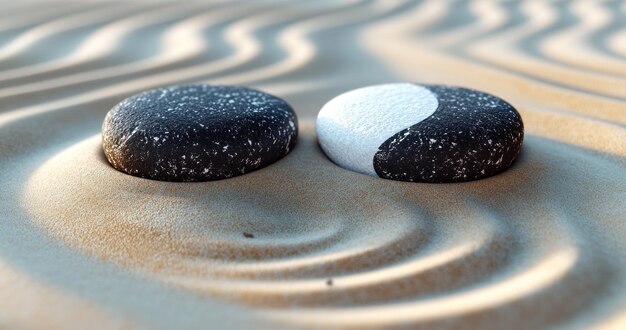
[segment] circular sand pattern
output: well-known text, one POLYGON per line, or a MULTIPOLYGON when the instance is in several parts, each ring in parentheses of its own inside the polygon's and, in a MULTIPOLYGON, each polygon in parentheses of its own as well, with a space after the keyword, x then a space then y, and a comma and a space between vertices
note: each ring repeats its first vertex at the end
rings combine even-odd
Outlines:
POLYGON ((0 2, 0 104, 0 326, 11 328, 179 328, 202 329, 211 323, 228 328, 299 327, 334 328, 624 328, 626 304, 625 204, 626 161, 624 118, 626 63, 620 24, 625 15, 621 2, 496 2, 434 1, 412 2, 378 1, 251 3, 231 2, 75 2, 46 7, 36 2, 0 2), (487 179, 458 184, 438 185, 382 180, 344 170, 328 160, 316 144, 315 117, 321 105, 342 91, 393 81, 416 81, 474 87, 512 102, 525 119, 524 149, 511 169, 487 179), (126 97, 157 87, 193 82, 250 85, 286 99, 298 112, 301 130, 298 147, 282 160, 257 171, 227 180, 190 183, 154 181, 127 175, 110 167, 102 153, 99 131, 107 111, 126 97))
POLYGON ((430 85, 419 86, 413 84, 403 83, 365 87, 342 94, 325 104, 318 115, 317 130, 320 145, 330 159, 342 167, 362 173, 400 181, 423 182, 461 182, 475 180, 495 175, 510 167, 520 152, 523 139, 523 125, 519 113, 509 104, 495 96, 465 88, 430 85))
POLYGON ((204 181, 224 179, 250 172, 268 165, 285 156, 295 145, 297 137, 297 118, 292 108, 283 100, 269 94, 248 88, 235 86, 214 86, 203 84, 195 84, 155 89, 127 98, 106 114, 102 129, 102 142, 105 155, 112 166, 119 170, 136 176, 167 181, 204 181))

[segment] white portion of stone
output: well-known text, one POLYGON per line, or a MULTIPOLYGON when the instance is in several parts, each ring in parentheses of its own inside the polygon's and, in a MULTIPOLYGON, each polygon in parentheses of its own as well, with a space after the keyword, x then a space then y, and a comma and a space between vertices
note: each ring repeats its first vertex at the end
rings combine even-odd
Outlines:
POLYGON ((408 83, 377 85, 356 89, 337 96, 324 105, 318 115, 316 127, 320 145, 328 157, 341 167, 368 175, 377 176, 373 164, 374 157, 380 145, 389 138, 400 131, 424 120, 434 113, 438 106, 438 100, 432 92, 421 86, 408 83))

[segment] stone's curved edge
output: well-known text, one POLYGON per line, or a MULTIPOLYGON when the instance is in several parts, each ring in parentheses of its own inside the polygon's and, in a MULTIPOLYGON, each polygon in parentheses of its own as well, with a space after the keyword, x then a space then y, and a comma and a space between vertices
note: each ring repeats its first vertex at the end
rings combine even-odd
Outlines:
MULTIPOLYGON (((220 180, 248 173, 272 164, 287 155, 295 146, 298 134, 298 121, 294 110, 286 101, 270 94, 246 87, 218 85, 190 84, 153 89, 127 98, 114 107, 106 116, 102 126, 102 146, 107 160, 115 169, 134 176, 162 181, 185 182, 194 182, 220 180), (240 115, 228 114, 222 118, 219 112, 230 111, 228 99, 220 104, 210 104, 219 107, 215 113, 202 113, 197 121, 181 120, 185 115, 169 112, 166 121, 160 112, 152 113, 147 124, 156 131, 169 133, 167 139, 160 135, 154 136, 139 127, 146 124, 144 111, 154 112, 155 107, 148 98, 159 93, 165 93, 169 91, 194 88, 204 92, 232 94, 247 93, 233 101, 234 106, 247 106, 240 115), (144 108, 139 113, 130 113, 131 123, 121 122, 111 114, 137 100, 142 100, 144 108), (113 129, 121 129, 117 134, 111 134, 113 129), (250 115, 259 116, 253 120, 250 115), (258 109, 265 113, 259 115, 258 109), (250 106, 259 108, 251 110, 250 106), (249 137, 242 137, 244 133, 249 137)), ((200 105, 192 110, 206 111, 200 105)))
POLYGON ((373 165, 379 177, 402 181, 438 183, 471 181, 495 175, 505 170, 512 165, 521 150, 524 133, 522 118, 515 108, 505 101, 493 95, 465 88, 436 85, 422 85, 436 95, 440 106, 430 117, 395 134, 382 143, 373 159, 373 165), (407 153, 415 157, 404 157, 407 153))
POLYGON ((342 94, 332 99, 323 106, 318 115, 316 127, 319 144, 327 156, 340 167, 367 175, 377 176, 372 160, 380 145, 392 135, 431 116, 438 107, 438 102, 434 94, 422 86, 410 83, 395 83, 370 86, 352 90, 342 94), (356 130, 358 134, 345 134, 349 130, 356 130))

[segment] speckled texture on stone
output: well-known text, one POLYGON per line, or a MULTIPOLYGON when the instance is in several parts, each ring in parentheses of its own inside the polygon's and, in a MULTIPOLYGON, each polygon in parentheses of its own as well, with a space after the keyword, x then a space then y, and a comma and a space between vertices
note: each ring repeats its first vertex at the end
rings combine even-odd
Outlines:
POLYGON ((320 145, 329 158, 341 167, 358 172, 390 179, 404 181, 441 183, 446 182, 461 182, 484 178, 501 172, 512 164, 521 150, 523 138, 523 124, 519 113, 508 103, 492 95, 464 88, 432 85, 400 84, 388 84, 362 88, 345 93, 328 102, 321 110, 317 122, 317 131, 320 145))
POLYGON ((118 170, 135 176, 166 181, 205 181, 222 179, 244 174, 266 166, 285 156, 295 146, 298 130, 296 114, 285 101, 272 95, 248 88, 235 86, 216 86, 197 84, 167 87, 152 90, 127 98, 110 110, 104 121, 102 129, 102 142, 105 155, 110 164, 118 170))
POLYGON ((511 105, 497 97, 470 89, 435 85, 427 87, 437 96, 439 106, 433 115, 422 121, 397 133, 382 144, 374 158, 374 166, 378 175, 384 178, 404 181, 427 182, 439 183, 444 182, 461 182, 485 178, 499 173, 510 167, 520 152, 523 140, 523 123, 520 115, 511 105))

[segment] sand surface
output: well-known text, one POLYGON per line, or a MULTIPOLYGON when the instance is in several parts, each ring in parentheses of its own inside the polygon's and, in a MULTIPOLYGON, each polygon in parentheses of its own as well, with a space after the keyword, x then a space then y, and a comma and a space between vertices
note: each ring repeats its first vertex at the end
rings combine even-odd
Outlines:
POLYGON ((354 1, 197 2, 1 1, 0 12, 0 328, 17 329, 170 329, 311 327, 316 328, 419 327, 430 328, 626 328, 626 6, 620 1, 354 1), (402 81, 450 84, 476 88, 498 95, 520 109, 527 132, 521 157, 510 170, 489 179, 459 184, 419 184, 388 181, 344 170, 330 162, 317 147, 314 118, 322 105, 333 96, 359 86, 402 81), (301 131, 297 148, 283 160, 249 175, 208 183, 166 183, 132 177, 111 169, 102 155, 99 132, 105 113, 123 98, 149 88, 186 82, 247 84, 287 99, 299 115, 301 131))

